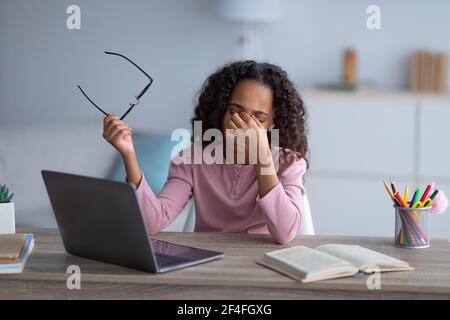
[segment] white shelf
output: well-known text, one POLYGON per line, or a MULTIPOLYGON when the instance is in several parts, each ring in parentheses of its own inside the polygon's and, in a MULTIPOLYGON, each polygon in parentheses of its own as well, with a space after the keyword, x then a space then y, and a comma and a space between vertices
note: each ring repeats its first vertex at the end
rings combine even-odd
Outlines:
POLYGON ((371 100, 378 99, 387 99, 391 100, 395 99, 404 100, 435 100, 448 101, 450 104, 450 93, 441 93, 443 94, 435 93, 417 92, 405 91, 392 91, 368 90, 348 91, 328 90, 314 89, 311 88, 307 89, 298 89, 302 97, 307 99, 311 98, 336 99, 343 99, 341 98, 350 99, 354 98, 361 99, 367 99, 371 100))
MULTIPOLYGON (((384 91, 368 90, 349 92, 309 89, 300 92, 307 106, 311 165, 305 180, 316 229, 319 234, 332 233, 342 234, 393 235, 393 211, 381 180, 394 177, 401 188, 408 184, 410 188, 423 187, 429 182, 435 181, 442 190, 450 194, 450 148, 447 143, 450 139, 450 94, 415 93, 404 91, 384 91), (351 205, 342 203, 343 200, 351 201, 351 205)), ((433 237, 443 237, 450 238, 450 212, 433 221, 433 237)))

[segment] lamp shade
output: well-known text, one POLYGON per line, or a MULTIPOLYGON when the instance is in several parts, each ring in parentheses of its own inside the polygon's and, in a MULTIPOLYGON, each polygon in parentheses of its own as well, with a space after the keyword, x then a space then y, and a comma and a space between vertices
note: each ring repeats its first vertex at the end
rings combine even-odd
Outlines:
POLYGON ((281 10, 279 0, 216 0, 216 8, 219 14, 226 19, 243 22, 259 22, 261 23, 278 21, 281 17, 281 10))

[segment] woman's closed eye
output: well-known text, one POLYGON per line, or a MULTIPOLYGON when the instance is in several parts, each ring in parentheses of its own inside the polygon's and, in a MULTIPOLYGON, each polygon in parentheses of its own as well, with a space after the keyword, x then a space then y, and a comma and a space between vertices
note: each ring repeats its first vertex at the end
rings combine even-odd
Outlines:
POLYGON ((232 115, 236 113, 238 113, 242 111, 240 108, 232 106, 231 105, 228 109, 228 110, 232 115))
MULTIPOLYGON (((268 117, 267 115, 259 113, 255 113, 253 114, 258 121, 262 123, 266 121, 268 117)), ((228 109, 228 110, 230 113, 232 115, 236 113, 242 112, 242 109, 241 109, 237 107, 230 106, 228 109)))
POLYGON ((254 115, 257 120, 262 123, 263 123, 267 120, 267 116, 265 115, 259 114, 255 114, 257 115, 254 115))

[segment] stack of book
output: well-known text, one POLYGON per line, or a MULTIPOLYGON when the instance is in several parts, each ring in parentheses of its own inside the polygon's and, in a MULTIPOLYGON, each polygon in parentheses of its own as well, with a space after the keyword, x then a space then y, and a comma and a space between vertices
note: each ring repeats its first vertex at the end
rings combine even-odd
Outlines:
POLYGON ((433 53, 421 50, 414 53, 411 59, 410 70, 410 90, 417 92, 430 92, 443 93, 448 91, 448 55, 443 53, 433 53))
POLYGON ((32 234, 0 234, 0 274, 18 273, 22 272, 30 254, 33 249, 34 245, 34 240, 32 234))

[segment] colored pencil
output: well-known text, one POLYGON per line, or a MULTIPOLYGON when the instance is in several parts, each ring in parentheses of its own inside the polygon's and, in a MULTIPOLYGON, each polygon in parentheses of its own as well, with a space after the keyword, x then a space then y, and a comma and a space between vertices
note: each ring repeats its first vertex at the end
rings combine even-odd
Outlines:
POLYGON ((394 201, 394 195, 391 189, 384 180, 383 181, 385 188, 389 195, 392 201, 394 201))
POLYGON ((434 199, 440 191, 437 189, 436 188, 432 194, 431 193, 430 199, 433 200, 434 200, 434 199))
POLYGON ((393 193, 395 194, 398 190, 398 189, 395 183, 391 177, 390 179, 391 185, 393 193))
POLYGON ((396 199, 397 199, 402 207, 407 208, 408 206, 399 192, 397 191, 395 194, 396 199))
POLYGON ((420 200, 422 203, 428 198, 428 194, 431 188, 431 184, 428 184, 423 194, 422 193, 422 198, 421 196, 420 200))
POLYGON ((405 187, 404 196, 404 202, 405 200, 407 207, 408 205, 408 198, 409 192, 407 184, 405 187))
POLYGON ((416 203, 417 202, 420 195, 420 190, 421 189, 417 188, 410 203, 410 208, 413 208, 416 203))

